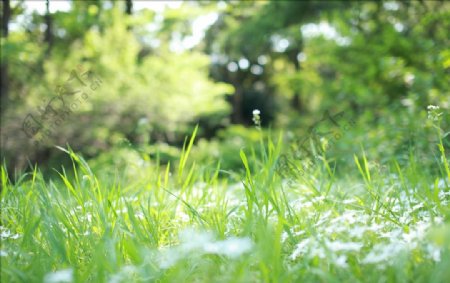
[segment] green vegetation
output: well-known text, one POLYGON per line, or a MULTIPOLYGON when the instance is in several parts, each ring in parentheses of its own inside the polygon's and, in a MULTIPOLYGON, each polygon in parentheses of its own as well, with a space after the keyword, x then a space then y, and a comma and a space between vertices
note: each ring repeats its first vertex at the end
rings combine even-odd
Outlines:
POLYGON ((0 282, 447 282, 450 277, 450 87, 448 77, 450 66, 450 5, 443 1, 245 1, 162 2, 129 0, 119 1, 2 1, 1 84, 0 282))
POLYGON ((261 148, 246 148, 239 153, 246 173, 232 175, 227 179, 219 178, 220 167, 195 165, 186 166, 194 135, 187 144, 172 175, 168 165, 165 170, 144 163, 131 168, 135 177, 125 177, 122 172, 99 178, 84 159, 70 150, 66 152, 73 161, 73 176, 69 176, 63 168, 58 170, 59 177, 46 182, 37 168, 12 184, 6 177, 6 171, 2 166, 2 279, 7 282, 36 281, 56 282, 52 278, 72 278, 78 282, 144 282, 160 280, 166 282, 282 282, 305 281, 337 282, 346 281, 366 282, 391 281, 442 282, 450 275, 447 267, 450 263, 449 188, 450 170, 443 150, 440 161, 435 164, 442 174, 434 175, 411 154, 409 166, 401 167, 395 161, 385 171, 373 166, 363 153, 355 156, 354 169, 337 178, 331 164, 324 158, 308 174, 282 179, 276 174, 275 165, 281 149, 279 142, 266 141, 261 133, 261 148))

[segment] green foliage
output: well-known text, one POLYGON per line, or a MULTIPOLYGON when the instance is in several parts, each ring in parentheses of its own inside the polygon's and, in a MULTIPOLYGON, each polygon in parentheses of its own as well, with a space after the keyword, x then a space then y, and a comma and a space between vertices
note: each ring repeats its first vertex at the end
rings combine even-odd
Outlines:
MULTIPOLYGON (((18 167, 24 167, 26 158, 35 159, 49 146, 69 143, 89 156, 96 156, 99 152, 120 144, 126 139, 138 144, 141 140, 153 140, 178 143, 191 128, 190 124, 200 118, 215 117, 222 119, 228 115, 230 109, 224 99, 224 94, 232 92, 232 87, 222 83, 215 83, 208 79, 208 58, 200 53, 187 53, 175 54, 163 49, 142 58, 140 54, 142 47, 135 36, 127 30, 127 19, 123 18, 118 8, 103 11, 98 20, 105 25, 100 29, 91 27, 72 41, 64 43, 64 52, 53 51, 45 60, 43 73, 34 72, 26 76, 20 75, 30 62, 41 56, 38 52, 31 52, 30 48, 38 48, 39 44, 29 43, 30 38, 26 34, 14 33, 5 44, 6 55, 10 63, 10 77, 19 79, 11 82, 11 86, 17 87, 18 91, 13 93, 12 100, 21 101, 11 105, 3 115, 2 134, 4 141, 4 149, 8 150, 7 158, 18 167), (37 116, 37 110, 57 95, 56 88, 64 83, 72 71, 78 67, 93 71, 102 81, 101 87, 88 93, 89 97, 78 106, 63 124, 52 130, 52 135, 43 146, 35 146, 21 130, 23 120, 28 113, 37 116), (171 133, 164 139, 160 138, 167 132, 171 133), (22 92, 27 92, 26 96, 16 96, 22 92), (16 44, 21 48, 15 49, 16 44), (141 130, 145 126, 146 132, 141 130)), ((78 32, 69 30, 70 34, 78 32)))
MULTIPOLYGON (((256 147, 259 143, 261 134, 257 129, 246 128, 242 126, 231 126, 226 129, 218 132, 218 139, 209 141, 204 139, 199 140, 196 146, 193 150, 193 154, 192 159, 200 163, 212 162, 211 166, 213 166, 219 162, 223 172, 226 175, 236 170, 236 168, 240 168, 241 163, 241 159, 236 152, 237 149, 256 147)), ((256 158, 255 154, 252 155, 257 159, 256 158)))
POLYGON ((161 12, 156 1, 72 1, 67 11, 28 12, 28 1, 14 1, 9 20, 2 13, 3 29, 10 27, 1 39, 2 101, 1 126, 0 250, 1 282, 447 282, 450 263, 450 118, 449 51, 450 5, 444 1, 332 1, 244 1, 198 2, 168 3, 161 12), (22 128, 30 115, 47 118, 41 130, 31 138, 34 127, 22 128), (68 114, 55 126, 66 109, 68 114), (134 4, 131 13, 124 6, 134 4), (146 5, 154 9, 137 9, 146 5))

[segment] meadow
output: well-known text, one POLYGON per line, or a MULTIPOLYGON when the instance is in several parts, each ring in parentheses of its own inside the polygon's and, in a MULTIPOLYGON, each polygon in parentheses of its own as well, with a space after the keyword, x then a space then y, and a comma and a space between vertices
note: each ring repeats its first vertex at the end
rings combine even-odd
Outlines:
POLYGON ((436 145, 442 151, 433 171, 410 153, 408 165, 401 167, 397 161, 382 170, 371 165, 364 152, 354 156, 353 169, 337 178, 332 163, 327 162, 326 154, 305 174, 292 174, 283 178, 277 171, 277 161, 282 149, 281 136, 273 140, 261 131, 260 144, 257 148, 242 148, 239 153, 243 171, 226 172, 230 178, 220 178, 220 164, 213 168, 187 162, 195 139, 195 131, 185 146, 173 171, 169 166, 150 165, 144 161, 139 167, 127 168, 133 178, 122 172, 100 177, 81 156, 69 149, 58 148, 70 156, 73 166, 69 175, 65 168, 55 169, 59 177, 45 180, 38 168, 11 182, 2 166, 1 219, 1 248, 2 282, 316 282, 445 282, 450 276, 450 227, 448 223, 450 192, 449 188, 450 172, 442 141, 436 145))

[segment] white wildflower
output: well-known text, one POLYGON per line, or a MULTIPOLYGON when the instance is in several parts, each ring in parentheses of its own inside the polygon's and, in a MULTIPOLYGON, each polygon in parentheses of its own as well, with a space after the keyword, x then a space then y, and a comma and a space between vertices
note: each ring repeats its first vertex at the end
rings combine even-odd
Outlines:
POLYGON ((141 220, 145 218, 145 214, 144 216, 143 212, 137 212, 136 214, 135 212, 135 217, 141 220))
POLYGON ((175 248, 167 248, 169 249, 162 250, 158 258, 159 263, 159 267, 163 269, 167 269, 173 266, 174 265, 181 259, 185 256, 182 252, 180 252, 175 248))
POLYGON ((334 263, 338 266, 343 268, 347 268, 348 266, 347 260, 347 256, 344 255, 340 255, 340 256, 336 258, 334 263))
POLYGON ((182 208, 178 207, 180 208, 177 208, 176 213, 176 221, 178 221, 184 223, 189 222, 190 220, 190 219, 189 215, 185 213, 182 209, 182 208))
POLYGON ((339 223, 333 223, 325 228, 324 231, 325 232, 328 234, 335 233, 340 233, 346 231, 348 228, 343 225, 342 225, 339 223))
POLYGON ((223 241, 218 241, 210 243, 206 243, 204 246, 205 253, 224 255, 231 258, 236 258, 249 251, 250 251, 253 245, 252 241, 248 238, 240 238, 232 237, 223 241))
POLYGON ((434 121, 438 121, 441 115, 443 114, 438 110, 440 109, 439 106, 430 105, 427 107, 428 111, 428 119, 434 121))
POLYGON ((200 231, 196 231, 192 229, 184 229, 180 234, 180 239, 182 243, 179 247, 185 251, 197 250, 202 248, 205 243, 208 243, 213 241, 214 239, 213 234, 209 232, 200 231))
POLYGON ((116 209, 116 213, 119 214, 124 214, 128 213, 128 211, 127 207, 124 207, 120 209, 116 209))
POLYGON ((261 125, 260 110, 256 109, 254 111, 253 109, 252 115, 253 113, 253 117, 252 119, 258 129, 260 129, 261 125))
MULTIPOLYGON (((438 188, 443 189, 447 188, 448 186, 446 185, 446 181, 443 179, 439 179, 438 184, 438 188)), ((450 194, 450 191, 448 191, 447 194, 450 194)), ((434 186, 433 184, 432 187, 434 186)))
POLYGON ((434 218, 434 222, 437 224, 439 224, 443 223, 443 217, 439 216, 438 216, 434 218))
POLYGON ((416 205, 411 208, 411 212, 415 211, 416 210, 424 207, 423 203, 420 203, 416 205))
POLYGON ((428 244, 427 247, 427 251, 431 259, 437 262, 439 262, 441 259, 441 252, 440 248, 434 245, 430 244, 428 244))
POLYGON ((380 237, 390 239, 396 239, 400 237, 403 233, 402 229, 398 228, 385 232, 380 232, 379 235, 380 237))
POLYGON ((361 262, 365 264, 388 263, 394 258, 401 252, 405 249, 404 245, 400 243, 389 243, 387 244, 379 244, 375 245, 371 251, 369 253, 361 262))
POLYGON ((126 265, 117 273, 111 276, 108 282, 111 283, 118 283, 127 281, 127 280, 137 273, 137 271, 138 271, 136 267, 131 265, 126 265))
POLYGON ((281 235, 281 242, 283 243, 287 240, 288 236, 288 233, 284 231, 283 231, 281 235))
POLYGON ((370 227, 366 228, 369 230, 375 232, 379 231, 385 227, 386 226, 381 223, 372 223, 370 227))
POLYGON ((319 196, 312 198, 311 201, 316 204, 316 203, 320 203, 324 201, 322 200, 325 200, 325 196, 319 196))
POLYGON ((162 250, 159 256, 159 266, 164 269, 169 268, 184 258, 191 257, 195 255, 200 256, 204 254, 214 254, 226 256, 230 258, 236 258, 249 251, 253 248, 253 243, 249 237, 241 238, 233 237, 223 240, 215 241, 212 233, 208 232, 199 232, 191 229, 187 229, 180 233, 181 244, 177 246, 172 247, 162 250))
POLYGON ((441 201, 445 200, 447 197, 448 196, 450 196, 450 191, 447 192, 443 191, 439 191, 438 196, 441 201))
POLYGON ((1 226, 0 227, 0 239, 17 239, 21 236, 19 234, 15 234, 11 233, 11 231, 5 227, 1 226))
POLYGON ((354 224, 359 216, 356 212, 357 211, 346 211, 341 217, 343 221, 348 223, 350 224, 354 224))
POLYGON ((293 231, 293 235, 298 236, 305 234, 305 232, 303 229, 302 231, 294 232, 293 231))
POLYGON ((362 238, 367 229, 365 226, 355 226, 349 230, 349 234, 351 237, 362 238))
POLYGON ((413 83, 415 78, 414 74, 410 73, 406 73, 404 77, 404 81, 406 85, 411 86, 413 83))
POLYGON ((341 203, 346 204, 351 204, 356 202, 356 199, 346 199, 341 203))
POLYGON ((317 258, 325 259, 327 256, 325 249, 321 246, 317 240, 308 238, 302 241, 298 244, 297 244, 296 248, 290 257, 293 261, 297 258, 302 255, 306 256, 310 258, 319 257, 317 258))
POLYGON ((363 243, 351 242, 332 241, 334 242, 325 241, 327 248, 334 252, 341 251, 353 251, 357 252, 363 247, 363 243))
POLYGON ((307 252, 307 248, 309 245, 311 240, 309 239, 305 239, 296 245, 296 247, 294 251, 290 256, 292 260, 295 260, 298 256, 303 254, 307 252))
POLYGON ((44 282, 47 283, 52 283, 69 282, 73 282, 73 270, 69 268, 70 269, 66 269, 57 271, 50 273, 47 274, 44 278, 44 282))
POLYGON ((310 251, 311 252, 310 257, 312 258, 317 256, 318 258, 325 259, 327 256, 325 251, 324 248, 320 246, 316 243, 310 251))

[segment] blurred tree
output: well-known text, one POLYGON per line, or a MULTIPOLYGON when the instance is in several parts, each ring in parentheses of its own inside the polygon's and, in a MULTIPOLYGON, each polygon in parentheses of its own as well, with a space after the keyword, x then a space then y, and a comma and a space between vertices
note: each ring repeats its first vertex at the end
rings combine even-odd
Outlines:
POLYGON ((158 35, 152 34, 137 34, 126 28, 131 24, 144 21, 151 22, 155 19, 153 13, 142 12, 134 17, 135 22, 123 16, 123 6, 118 5, 109 9, 99 9, 101 2, 75 2, 70 11, 52 13, 55 35, 52 51, 42 64, 43 72, 27 72, 28 66, 32 66, 42 58, 46 50, 35 38, 41 38, 44 32, 35 27, 43 20, 35 16, 26 27, 32 32, 15 31, 12 39, 1 46, 11 46, 4 55, 13 62, 11 83, 15 86, 17 95, 15 104, 7 109, 2 121, 2 149, 6 149, 10 164, 22 167, 29 161, 42 161, 57 157, 58 152, 48 153, 53 145, 64 145, 68 142, 73 148, 80 151, 86 156, 91 157, 124 142, 166 142, 179 145, 191 130, 191 126, 202 117, 211 117, 220 124, 229 115, 229 108, 224 99, 224 94, 233 90, 227 84, 215 83, 208 79, 208 57, 198 52, 171 53, 168 43, 142 57, 139 53, 142 49, 141 37, 158 35), (76 92, 68 99, 74 105, 68 117, 56 125, 57 118, 41 120, 42 130, 35 136, 44 140, 37 146, 21 130, 24 119, 29 114, 38 119, 47 110, 48 103, 57 96, 58 86, 65 85, 73 72, 82 73, 90 69, 103 83, 94 90, 76 85, 71 87, 82 92, 76 92), (147 129, 148 138, 144 136, 142 129, 147 129), (80 17, 87 20, 79 24, 80 17), (20 74, 27 73, 28 78, 20 74), (49 135, 43 135, 48 130, 49 135))
MULTIPOLYGON (((342 8, 343 4, 335 1, 275 1, 271 2, 247 1, 230 3, 229 8, 222 12, 220 19, 210 30, 207 40, 206 52, 224 58, 220 64, 216 64, 216 68, 222 67, 225 71, 219 72, 215 71, 216 79, 231 82, 235 87, 236 91, 233 95, 232 101, 234 122, 238 123, 242 122, 242 97, 246 89, 251 88, 259 81, 268 81, 277 71, 273 64, 291 64, 295 72, 300 72, 301 64, 299 57, 303 49, 304 42, 300 27, 305 23, 316 22, 325 17, 329 17, 331 11, 342 8), (234 66, 235 62, 241 62, 246 59, 253 68, 244 68, 240 65, 236 65, 239 71, 230 70, 229 66, 234 66), (217 30, 222 30, 218 35, 217 30), (235 72, 236 74, 227 75, 235 72)), ((292 108, 299 112, 306 110, 299 88, 293 88, 290 96, 292 108)), ((262 113, 269 113, 274 110, 267 109, 262 113)))
POLYGON ((291 107, 297 111, 318 110, 333 106, 338 101, 350 106, 355 112, 364 107, 378 107, 391 104, 408 103, 406 99, 411 99, 415 104, 424 105, 431 102, 430 97, 442 99, 442 94, 448 93, 445 63, 448 57, 448 36, 445 31, 449 29, 449 4, 443 1, 428 1, 404 2, 398 1, 382 2, 370 1, 346 3, 338 1, 285 1, 257 2, 232 2, 222 11, 218 21, 210 29, 207 38, 206 52, 218 58, 212 69, 212 74, 215 79, 232 83, 236 90, 232 99, 234 122, 241 122, 243 95, 260 81, 273 85, 265 90, 277 93, 277 100, 289 97, 291 107), (252 74, 251 68, 242 68, 239 62, 246 59, 250 66, 257 65, 262 67, 262 74, 252 74), (268 62, 258 65, 258 61, 268 62))

